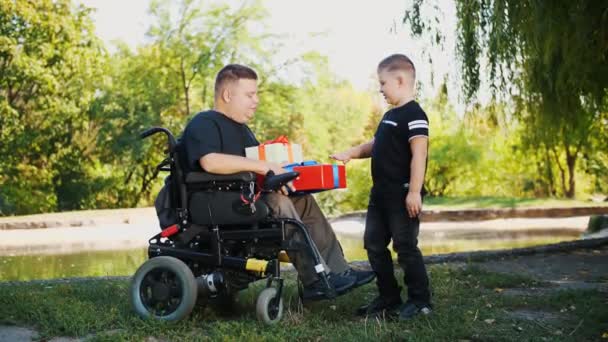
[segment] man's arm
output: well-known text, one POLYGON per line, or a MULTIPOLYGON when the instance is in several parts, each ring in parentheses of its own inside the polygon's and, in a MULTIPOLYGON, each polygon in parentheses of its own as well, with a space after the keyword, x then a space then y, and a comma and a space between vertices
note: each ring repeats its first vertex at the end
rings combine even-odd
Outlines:
POLYGON ((421 193, 424 180, 428 147, 428 137, 420 136, 410 140, 410 147, 412 154, 412 159, 410 169, 410 176, 409 191, 406 200, 406 207, 410 217, 417 217, 420 213, 422 209, 421 193))
MULTIPOLYGON (((210 153, 200 158, 199 162, 201 167, 207 172, 217 174, 230 174, 249 171, 262 175, 266 175, 271 169, 276 175, 288 172, 280 166, 282 165, 274 163, 247 158, 240 156, 218 153, 210 153)), ((280 192, 287 196, 289 192, 288 187, 292 191, 296 190, 291 181, 288 184, 280 189, 280 192)))
POLYGON ((247 158, 240 156, 218 153, 210 153, 200 158, 199 162, 201 167, 207 172, 217 174, 230 174, 247 171, 254 172, 258 174, 264 175, 271 170, 276 174, 284 173, 285 171, 279 164, 247 158))
POLYGON ((346 163, 351 159, 358 159, 367 158, 371 157, 372 150, 375 139, 373 137, 370 141, 357 146, 355 146, 346 151, 329 156, 333 159, 337 160, 342 161, 346 163))

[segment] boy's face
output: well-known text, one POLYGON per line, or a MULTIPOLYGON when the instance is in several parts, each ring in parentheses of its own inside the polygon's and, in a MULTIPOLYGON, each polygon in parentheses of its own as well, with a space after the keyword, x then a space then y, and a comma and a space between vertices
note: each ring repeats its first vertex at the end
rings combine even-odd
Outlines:
POLYGON ((389 71, 386 69, 381 69, 378 71, 378 75, 380 87, 380 91, 383 95, 388 104, 397 105, 401 99, 401 94, 404 82, 403 75, 398 71, 389 71))

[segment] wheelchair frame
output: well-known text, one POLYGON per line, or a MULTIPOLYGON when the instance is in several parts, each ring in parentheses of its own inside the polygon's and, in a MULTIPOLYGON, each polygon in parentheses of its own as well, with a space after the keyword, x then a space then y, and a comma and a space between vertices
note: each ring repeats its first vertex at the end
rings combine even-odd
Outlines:
MULTIPOLYGON (((134 309, 142 317, 173 321, 183 319, 191 312, 199 296, 213 297, 224 294, 230 296, 248 287, 249 283, 267 278, 266 288, 259 295, 256 306, 257 318, 266 323, 273 324, 279 321, 282 315, 282 296, 284 281, 281 277, 280 263, 282 259, 282 251, 294 249, 287 241, 286 225, 291 225, 304 236, 304 246, 313 258, 316 272, 326 287, 327 296, 331 298, 336 295, 322 267, 321 258, 304 224, 294 219, 267 217, 261 221, 250 225, 244 224, 225 226, 217 224, 205 225, 194 224, 190 221, 187 182, 181 164, 177 141, 168 129, 154 126, 141 134, 142 139, 163 132, 167 138, 167 157, 156 167, 160 171, 169 171, 172 178, 170 197, 175 207, 178 223, 164 229, 149 240, 148 254, 149 260, 141 266, 133 278, 131 286, 131 298, 134 309), (237 250, 239 255, 232 254, 237 250)), ((243 173, 234 175, 219 175, 205 174, 206 185, 217 190, 243 187, 243 173)))

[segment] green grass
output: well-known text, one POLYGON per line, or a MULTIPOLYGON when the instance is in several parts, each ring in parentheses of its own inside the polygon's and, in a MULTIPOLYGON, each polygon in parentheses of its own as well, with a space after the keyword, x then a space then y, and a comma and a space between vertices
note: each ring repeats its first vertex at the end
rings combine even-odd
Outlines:
POLYGON ((608 202, 593 202, 589 201, 549 198, 520 198, 498 197, 425 197, 425 209, 430 210, 468 209, 510 208, 528 208, 532 207, 539 208, 568 207, 601 206, 608 206, 608 202))
POLYGON ((260 282, 240 293, 234 313, 223 313, 208 306, 198 306, 188 320, 177 323, 166 323, 139 320, 130 309, 128 295, 128 281, 114 280, 85 281, 57 284, 0 284, 0 324, 11 324, 33 327, 39 331, 43 340, 57 336, 86 336, 93 333, 93 341, 140 341, 152 336, 162 339, 185 341, 227 340, 262 341, 291 340, 339 341, 390 340, 434 341, 481 340, 503 341, 524 340, 576 341, 597 340, 607 330, 608 308, 605 297, 595 291, 571 291, 559 292, 547 291, 547 295, 521 296, 508 296, 495 290, 499 288, 542 286, 541 282, 519 275, 505 275, 484 271, 477 268, 457 269, 442 265, 432 265, 429 269, 434 295, 435 312, 430 316, 418 318, 408 322, 358 318, 353 315, 355 308, 373 298, 377 292, 374 285, 365 286, 335 300, 319 302, 303 307, 299 304, 292 274, 288 274, 287 286, 284 296, 286 307, 283 319, 278 325, 269 327, 257 322, 254 315, 255 299, 264 284, 260 282), (514 318, 508 313, 522 308, 545 311, 563 315, 563 319, 555 322, 530 321, 514 318), (559 313, 564 308, 571 308, 567 314, 559 313))

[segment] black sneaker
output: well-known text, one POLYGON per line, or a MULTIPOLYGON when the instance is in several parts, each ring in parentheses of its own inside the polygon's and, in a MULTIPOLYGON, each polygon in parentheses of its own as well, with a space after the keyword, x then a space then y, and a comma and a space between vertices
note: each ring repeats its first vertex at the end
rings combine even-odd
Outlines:
POLYGON ((349 276, 353 276, 356 278, 356 282, 353 288, 355 288, 366 284, 369 283, 375 279, 375 273, 372 271, 358 270, 351 268, 349 268, 349 269, 342 273, 342 275, 349 276))
POLYGON ((356 278, 353 276, 344 276, 337 274, 328 274, 328 281, 331 288, 327 288, 324 282, 320 279, 310 285, 303 288, 302 293, 302 299, 306 301, 315 300, 331 299, 335 297, 337 293, 343 293, 347 291, 356 283, 356 278))
POLYGON ((357 309, 356 314, 359 316, 389 315, 397 315, 399 312, 399 310, 403 303, 400 297, 390 299, 380 296, 378 296, 368 304, 362 306, 357 309))
POLYGON ((420 314, 424 315, 428 315, 432 313, 432 307, 427 304, 415 304, 408 301, 401 309, 399 316, 399 320, 408 320, 420 314))
POLYGON ((345 293, 356 286, 357 278, 353 275, 338 274, 334 273, 330 273, 328 276, 328 280, 338 294, 341 294, 345 293))

